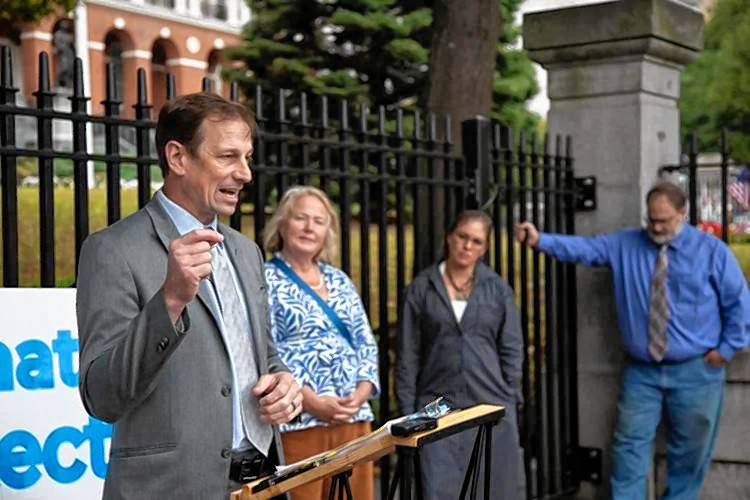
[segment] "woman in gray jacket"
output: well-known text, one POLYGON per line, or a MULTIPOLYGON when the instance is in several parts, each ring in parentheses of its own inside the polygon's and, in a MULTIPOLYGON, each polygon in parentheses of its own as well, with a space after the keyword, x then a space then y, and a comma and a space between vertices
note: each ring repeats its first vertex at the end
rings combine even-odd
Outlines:
MULTIPOLYGON (((460 213, 445 237, 445 260, 421 272, 406 290, 399 331, 396 373, 396 390, 400 411, 405 414, 413 412, 440 395, 454 408, 463 408, 482 403, 501 405, 506 408, 506 415, 498 426, 493 429, 492 498, 514 500, 525 498, 522 452, 519 446, 516 412, 516 405, 521 399, 519 386, 522 373, 523 345, 514 294, 508 284, 480 260, 488 248, 492 220, 483 211, 467 211, 460 213)), ((420 451, 423 493, 426 499, 458 499, 477 430, 469 430, 426 446, 420 451)))

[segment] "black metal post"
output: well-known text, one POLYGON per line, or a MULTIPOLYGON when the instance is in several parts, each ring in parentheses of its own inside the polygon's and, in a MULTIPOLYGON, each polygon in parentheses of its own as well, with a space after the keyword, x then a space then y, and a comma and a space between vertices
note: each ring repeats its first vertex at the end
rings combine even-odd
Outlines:
MULTIPOLYGON (((502 214, 503 206, 500 197, 500 185, 495 186, 496 191, 494 200, 491 207, 491 215, 494 222, 493 240, 494 254, 494 268, 497 273, 502 276, 505 274, 503 270, 503 241, 502 214)), ((498 181, 502 178, 500 167, 502 159, 501 125, 496 123, 492 127, 492 143, 491 158, 493 174, 498 181)))
MULTIPOLYGON (((728 185, 728 169, 730 154, 727 139, 727 133, 726 129, 721 129, 720 142, 721 163, 720 167, 721 183, 721 238, 726 244, 728 241, 728 230, 730 222, 728 215, 728 208, 729 208, 727 191, 728 185)), ((691 206, 695 203, 691 199, 691 206)))
POLYGON ((361 153, 359 193, 358 194, 360 209, 360 256, 360 280, 361 286, 360 293, 365 309, 369 317, 370 311, 371 289, 370 283, 371 279, 370 274, 370 192, 371 180, 368 173, 370 158, 367 147, 369 140, 367 125, 368 111, 364 102, 360 102, 359 111, 359 127, 358 140, 360 144, 361 153))
MULTIPOLYGON (((443 125, 444 137, 442 147, 442 152, 447 157, 444 162, 445 179, 452 181, 456 181, 458 177, 457 172, 456 163, 450 156, 453 150, 451 131, 451 116, 446 114, 443 120, 443 125)), ((443 227, 444 233, 447 232, 449 226, 458 214, 458 199, 463 198, 462 187, 452 186, 446 189, 445 208, 445 212, 446 216, 443 221, 443 227)))
MULTIPOLYGON (((389 312, 388 303, 389 291, 388 212, 388 155, 382 151, 378 156, 378 173, 380 177, 378 184, 378 257, 379 266, 378 277, 378 345, 380 388, 378 420, 382 424, 390 418, 390 347, 389 312)), ((383 495, 388 491, 388 478, 390 477, 391 465, 389 456, 385 456, 379 461, 380 469, 380 484, 383 495)), ((378 112, 378 142, 382 149, 387 147, 386 124, 386 115, 384 106, 380 106, 378 112)))
POLYGON ((507 270, 506 279, 510 286, 515 289, 516 278, 515 273, 515 244, 514 235, 515 213, 515 195, 517 191, 516 184, 514 177, 514 150, 512 129, 505 127, 501 128, 501 148, 504 152, 504 156, 505 202, 505 222, 506 250, 507 270))
MULTIPOLYGON (((277 93, 276 112, 277 110, 276 121, 278 136, 275 140, 277 155, 277 164, 281 169, 285 170, 289 168, 289 149, 288 142, 286 138, 289 128, 289 123, 287 119, 286 104, 286 91, 280 88, 277 93)), ((289 188, 289 174, 282 171, 277 178, 278 193, 280 197, 289 188)))
MULTIPOLYGON (((426 221, 428 217, 426 205, 421 186, 424 181, 424 174, 422 170, 422 161, 419 154, 412 154, 409 176, 412 181, 411 187, 412 201, 412 227, 414 238, 414 255, 413 274, 414 276, 425 267, 429 259, 427 225, 426 221)), ((414 118, 412 140, 412 151, 420 151, 422 146, 422 138, 421 131, 422 125, 421 114, 418 110, 413 113, 414 118)))
MULTIPOLYGON (((568 387, 566 396, 568 400, 567 424, 569 428, 570 446, 578 446, 579 440, 578 426, 577 355, 577 301, 576 268, 574 264, 565 264, 565 302, 566 312, 564 324, 566 339, 566 358, 567 368, 566 372, 568 387)), ((565 145, 564 171, 565 175, 565 234, 575 234, 575 187, 573 169, 573 151, 572 140, 570 136, 566 136, 565 145)))
MULTIPOLYGON (((105 146, 107 157, 106 165, 107 173, 106 185, 107 189, 107 221, 109 225, 119 220, 121 211, 120 202, 120 169, 119 146, 119 125, 108 121, 105 125, 105 146)), ((119 98, 116 82, 114 68, 111 64, 107 64, 106 81, 106 98, 103 102, 106 117, 118 117, 121 102, 119 98)))
POLYGON ((311 128, 308 116, 307 94, 303 92, 300 96, 300 107, 299 126, 299 146, 300 172, 297 177, 297 181, 300 185, 304 185, 308 184, 310 167, 311 163, 310 156, 310 138, 311 128))
POLYGON ((328 101, 326 96, 321 96, 319 101, 320 125, 318 129, 318 137, 322 142, 319 151, 320 170, 322 171, 320 182, 320 186, 323 191, 330 194, 329 187, 329 173, 331 169, 332 162, 331 153, 331 147, 324 142, 328 139, 329 131, 328 101))
POLYGON ((339 126, 339 168, 342 174, 339 178, 339 190, 340 194, 339 201, 342 228, 341 241, 341 258, 342 268, 347 275, 351 273, 350 239, 351 219, 351 199, 349 189, 349 177, 351 170, 351 156, 349 140, 349 136, 350 132, 349 127, 348 102, 345 98, 340 101, 339 126))
MULTIPOLYGON (((440 194, 440 203, 437 195, 434 180, 438 179, 438 170, 442 170, 442 165, 432 156, 428 156, 426 160, 426 178, 432 182, 427 183, 427 197, 425 204, 429 207, 425 218, 427 223, 427 243, 424 255, 427 264, 432 264, 437 260, 440 247, 436 228, 438 220, 442 219, 444 215, 444 207, 439 206, 445 198, 440 194)), ((437 151, 437 141, 436 118, 435 113, 429 112, 427 119, 427 139, 425 144, 427 152, 434 153, 437 151)))
MULTIPOLYGON (((247 193, 247 186, 244 186, 236 208, 230 217, 230 226, 237 231, 241 231, 242 221, 242 205, 244 197, 247 193)), ((238 81, 232 81, 230 87, 230 101, 234 102, 238 102, 240 97, 238 81)), ((252 161, 249 166, 252 172, 253 170, 252 161)), ((251 138, 254 142, 257 137, 254 136, 251 138)), ((257 127, 256 130, 255 135, 257 135, 257 127)), ((254 178, 254 171, 253 176, 254 178)))
MULTIPOLYGON (((151 181, 149 155, 150 157, 150 127, 142 123, 136 124, 136 143, 138 159, 137 168, 138 190, 138 204, 139 208, 143 207, 147 204, 151 197, 150 185, 151 181)), ((140 121, 149 121, 151 118, 151 107, 148 103, 146 79, 146 74, 144 68, 139 68, 137 74, 137 101, 134 106, 136 119, 140 121)))
MULTIPOLYGON (((520 309, 521 325, 524 344, 524 357, 522 387, 525 402, 523 406, 521 442, 526 454, 530 458, 535 451, 535 431, 532 427, 534 423, 533 395, 531 391, 529 345, 529 308, 528 285, 528 250, 526 245, 521 245, 519 252, 520 280, 516 288, 516 292, 520 297, 520 309)), ((528 197, 528 184, 527 175, 528 171, 525 133, 521 129, 518 144, 518 157, 519 188, 519 221, 528 221, 527 201, 528 197)), ((530 460, 525 460, 527 496, 532 497, 534 484, 530 460)))
MULTIPOLYGON (((15 145, 16 140, 15 131, 15 116, 10 112, 0 111, 0 146, 10 151, 0 155, 0 186, 2 198, 2 239, 3 287, 19 287, 18 251, 18 217, 16 156, 11 152, 15 145)), ((13 86, 12 61, 10 48, 2 45, 0 55, 0 105, 15 107, 15 95, 18 89, 13 86)))
MULTIPOLYGON (((265 226, 266 216, 265 212, 266 198, 266 190, 267 176, 263 174, 259 175, 255 175, 252 186, 253 194, 254 211, 253 215, 255 240, 263 249, 262 241, 260 237, 265 226)), ((265 137, 260 133, 254 139, 254 147, 253 160, 256 170, 264 170, 267 166, 266 143, 265 137)), ((255 115, 259 130, 262 130, 265 124, 264 103, 264 96, 262 88, 258 85, 255 90, 255 115)))
MULTIPOLYGON (((547 490, 545 470, 548 462, 548 451, 546 447, 543 421, 544 415, 544 347, 541 330, 541 254, 535 248, 532 252, 532 304, 533 356, 534 396, 533 400, 535 440, 535 454, 538 465, 536 469, 536 487, 537 495, 544 495, 547 490)), ((530 161, 532 220, 536 227, 541 227, 539 206, 540 170, 537 137, 534 133, 531 138, 531 150, 530 161)))
POLYGON ((490 121, 486 118, 479 116, 462 121, 461 125, 462 135, 462 143, 466 164, 466 175, 470 182, 469 191, 469 197, 465 202, 469 208, 478 208, 488 198, 492 180, 490 156, 491 145, 490 138, 490 121))
POLYGON ((80 58, 75 58, 74 69, 73 94, 70 98, 71 102, 71 114, 73 129, 73 150, 79 157, 74 160, 74 207, 76 274, 78 267, 78 260, 83 242, 89 233, 88 193, 90 180, 88 179, 87 164, 87 142, 86 135, 87 113, 87 102, 89 98, 85 97, 82 67, 82 62, 80 58))
MULTIPOLYGON (((49 156, 38 157, 39 193, 40 227, 40 253, 41 287, 55 287, 55 252, 54 229, 55 214, 54 205, 54 159, 49 156)), ((53 110, 53 99, 55 94, 50 91, 49 68, 48 54, 42 51, 39 55, 39 69, 38 90, 32 94, 36 97, 38 110, 47 111, 53 110)), ((52 119, 44 116, 37 116, 37 146, 39 151, 48 152, 53 151, 52 119)))
POLYGON ((404 136, 403 119, 403 110, 398 108, 396 118, 396 136, 394 140, 394 147, 398 149, 396 160, 397 177, 396 178, 396 245, 397 267, 397 300, 399 316, 400 317, 403 294, 406 286, 405 229, 406 220, 405 216, 406 208, 405 204, 406 200, 405 183, 406 177, 406 157, 403 151, 403 140, 404 136))
MULTIPOLYGON (((555 323, 555 311, 557 307, 554 283, 554 268, 556 264, 550 256, 544 253, 544 302, 545 306, 544 353, 546 368, 545 375, 546 397, 546 426, 547 444, 550 455, 548 466, 548 473, 553 491, 558 491, 561 487, 559 475, 559 451, 557 434, 558 422, 556 382, 558 373, 556 344, 558 339, 557 327, 555 323)), ((550 136, 546 134, 544 140, 542 185, 544 206, 543 227, 544 232, 554 232, 553 219, 553 195, 552 174, 553 166, 550 151, 550 136)))

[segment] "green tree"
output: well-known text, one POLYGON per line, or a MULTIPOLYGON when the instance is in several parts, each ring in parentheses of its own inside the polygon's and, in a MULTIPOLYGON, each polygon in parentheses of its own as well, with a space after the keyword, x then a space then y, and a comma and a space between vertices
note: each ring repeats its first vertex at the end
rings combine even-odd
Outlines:
POLYGON ((60 9, 66 12, 72 10, 76 3, 76 0, 0 0, 0 21, 21 22, 35 22, 52 13, 60 9))
MULTIPOLYGON (((539 118, 525 109, 525 102, 538 91, 531 62, 523 51, 514 46, 520 31, 512 22, 522 0, 499 0, 499 17, 494 6, 489 25, 499 24, 492 32, 497 41, 497 51, 494 63, 494 76, 487 79, 489 100, 476 109, 477 105, 453 107, 437 106, 430 99, 430 78, 446 78, 471 80, 471 74, 437 69, 438 74, 430 74, 430 48, 437 31, 450 23, 433 22, 437 0, 334 0, 303 2, 292 0, 258 0, 251 3, 254 18, 245 30, 245 43, 228 51, 229 57, 242 62, 242 66, 228 71, 228 77, 239 80, 248 91, 255 83, 266 82, 274 87, 351 97, 365 97, 371 105, 392 105, 428 107, 438 111, 449 111, 456 119, 478 113, 492 116, 516 128, 533 128, 539 118)), ((470 14, 462 17, 480 19, 489 14, 482 4, 488 0, 463 0, 455 3, 470 14)), ((487 60, 491 75, 493 61, 487 60)))
POLYGON ((259 0, 252 3, 253 19, 246 29, 246 43, 229 51, 229 57, 244 61, 246 68, 230 71, 230 76, 247 85, 268 82, 277 87, 349 97, 362 96, 369 98, 372 104, 408 104, 423 88, 427 73, 428 47, 432 19, 431 10, 418 1, 374 0, 336 0, 301 2, 294 0, 259 0))
POLYGON ((540 91, 532 63, 527 54, 518 44, 521 31, 514 18, 523 0, 502 0, 500 4, 502 24, 500 39, 498 45, 493 85, 493 108, 491 112, 492 117, 516 130, 524 129, 528 131, 534 131, 539 123, 539 116, 526 108, 526 103, 540 91))
POLYGON ((699 147, 703 150, 714 150, 718 148, 721 127, 738 133, 729 134, 734 159, 745 162, 750 161, 750 136, 746 135, 750 127, 750 53, 747 49, 750 45, 750 11, 747 7, 747 0, 718 0, 705 29, 705 49, 695 61, 687 66, 682 76, 682 93, 679 105, 683 132, 696 131, 700 140, 699 147))

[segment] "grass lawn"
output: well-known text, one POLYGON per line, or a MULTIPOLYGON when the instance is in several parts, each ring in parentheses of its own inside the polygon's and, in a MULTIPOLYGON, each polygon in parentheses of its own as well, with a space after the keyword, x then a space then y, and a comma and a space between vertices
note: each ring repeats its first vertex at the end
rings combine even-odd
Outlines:
POLYGON ((735 255, 739 262, 740 266, 744 273, 746 278, 750 281, 750 243, 732 244, 731 243, 730 247, 735 255))
MULTIPOLYGON (((364 302, 369 305, 370 319, 374 328, 380 326, 378 285, 381 274, 385 272, 388 292, 388 324, 393 326, 397 318, 396 261, 396 225, 389 226, 387 240, 388 254, 387 265, 384 269, 378 258, 378 227, 373 223, 369 229, 370 260, 369 264, 370 284, 369 289, 363 290, 360 255, 361 241, 360 224, 356 220, 351 223, 350 236, 350 275, 362 294, 364 302)), ((20 286, 33 287, 39 285, 39 210, 38 190, 34 187, 19 187, 18 192, 20 286)), ((56 277, 58 286, 71 286, 74 281, 74 261, 75 251, 73 235, 73 190, 68 187, 55 188, 55 239, 56 277)), ((106 226, 106 191, 102 188, 89 190, 89 215, 91 233, 106 226)), ((405 229, 405 275, 407 284, 411 279, 414 253, 414 229, 410 226, 405 229)), ((750 244, 736 243, 731 246, 746 276, 750 278, 750 244)), ((122 189, 121 194, 121 211, 123 218, 137 209, 137 193, 135 189, 122 189)), ((242 219, 243 233, 251 239, 255 238, 252 215, 244 215, 242 219)), ((542 321, 541 333, 545 331, 544 318, 544 284, 542 281, 539 314, 542 321)), ((516 284, 520 279, 520 247, 516 243, 516 284)), ((532 288, 529 284, 529 332, 533 321, 532 288)), ((533 253, 527 252, 529 281, 531 277, 533 253)), ((503 239, 503 262, 507 263, 505 239, 503 239)), ((244 206, 242 213, 252 214, 252 206, 244 206)), ((520 290, 517 290, 517 299, 520 304, 520 290)), ((543 260, 540 267, 543 281, 543 260)), ((0 265, 0 282, 2 279, 2 269, 0 265)))
MULTIPOLYGON (((355 219, 350 226, 350 275, 363 297, 365 304, 369 305, 369 317, 374 330, 379 333, 380 322, 379 307, 379 284, 382 273, 386 273, 387 293, 387 336, 395 339, 395 323, 397 319, 398 301, 396 285, 397 268, 396 253, 396 225, 389 225, 387 233, 387 245, 388 251, 387 266, 383 266, 378 257, 378 225, 372 224, 368 229, 370 253, 369 269, 370 275, 370 287, 363 289, 360 257, 361 239, 361 226, 355 219)), ((38 287, 40 280, 39 243, 39 208, 38 190, 34 187, 20 187, 18 191, 20 287, 38 287)), ((55 235, 56 281, 58 286, 71 286, 74 282, 74 265, 75 251, 73 233, 73 190, 68 187, 55 188, 55 235)), ((527 257, 529 278, 528 295, 528 338, 527 365, 533 385, 535 358, 535 343, 540 343, 544 349, 546 334, 545 314, 546 306, 544 286, 544 260, 540 259, 541 282, 538 314, 540 318, 539 340, 535 341, 533 300, 532 273, 533 252, 529 251, 527 257)), ((93 232, 106 226, 106 191, 102 188, 89 190, 89 205, 90 231, 93 232)), ((405 228, 405 277, 407 285, 411 280, 414 254, 414 240, 413 227, 409 226, 405 228)), ((746 276, 750 279, 750 243, 738 243, 730 245, 746 276)), ((137 210, 137 193, 135 189, 122 189, 121 194, 121 213, 123 218, 137 210)), ((241 223, 244 233, 248 238, 255 239, 252 215, 243 215, 241 223)), ((515 264, 516 284, 520 283, 520 246, 515 242, 515 264)), ((507 244, 503 235, 502 251, 504 270, 507 263, 507 244)), ((516 294, 517 304, 521 304, 521 287, 517 285, 516 294)), ((243 206, 242 214, 252 214, 252 206, 243 206)), ((490 253, 494 256, 496 250, 493 246, 490 253)), ((392 361, 396 353, 391 351, 390 356, 392 361)), ((2 268, 0 264, 0 283, 2 279, 2 268)), ((333 264, 340 265, 340 261, 333 264)))

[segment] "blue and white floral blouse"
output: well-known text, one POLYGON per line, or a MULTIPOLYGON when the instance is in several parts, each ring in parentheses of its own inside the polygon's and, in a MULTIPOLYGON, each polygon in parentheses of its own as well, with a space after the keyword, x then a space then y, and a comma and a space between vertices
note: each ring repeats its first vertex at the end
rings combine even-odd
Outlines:
MULTIPOLYGON (((310 295, 303 291, 272 263, 268 262, 265 267, 271 322, 271 332, 280 356, 301 386, 308 386, 319 395, 344 397, 353 392, 360 381, 370 381, 374 387, 372 397, 376 397, 379 392, 377 345, 361 300, 353 283, 344 272, 323 262, 318 263, 329 294, 327 302, 345 324, 351 335, 352 344, 343 338, 333 323, 310 295)), ((302 412, 298 422, 280 425, 280 431, 284 432, 329 425, 306 412, 302 412)), ((353 417, 354 421, 373 421, 373 413, 369 403, 365 403, 353 417)), ((281 253, 275 255, 283 260, 281 253)))

